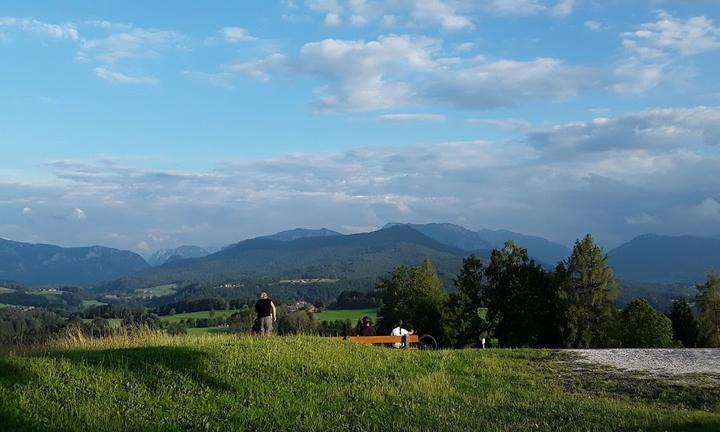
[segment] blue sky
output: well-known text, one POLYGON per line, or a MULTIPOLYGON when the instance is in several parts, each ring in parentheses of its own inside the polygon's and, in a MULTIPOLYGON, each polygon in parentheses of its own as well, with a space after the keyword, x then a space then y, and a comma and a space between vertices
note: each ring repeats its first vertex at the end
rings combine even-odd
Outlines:
POLYGON ((212 2, 212 6, 194 1, 64 1, 5 1, 0 8, 0 236, 17 240, 68 245, 103 244, 144 252, 182 244, 219 245, 295 226, 326 227, 345 232, 369 231, 391 221, 459 223, 470 228, 506 228, 568 243, 590 231, 608 248, 641 233, 720 235, 720 92, 716 77, 720 69, 720 6, 716 1, 474 0, 339 0, 212 2))

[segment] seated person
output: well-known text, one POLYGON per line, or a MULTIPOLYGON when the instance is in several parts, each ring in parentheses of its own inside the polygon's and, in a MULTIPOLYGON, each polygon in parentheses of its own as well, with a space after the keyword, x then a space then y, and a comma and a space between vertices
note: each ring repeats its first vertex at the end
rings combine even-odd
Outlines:
MULTIPOLYGON (((395 326, 392 330, 391 333, 392 336, 401 336, 410 335, 414 333, 413 330, 408 330, 402 327, 403 323, 401 319, 395 326)), ((393 347, 397 348, 401 348, 404 347, 404 343, 395 343, 394 342, 393 347)))
POLYGON ((368 319, 365 323, 364 327, 360 330, 359 335, 360 336, 376 336, 377 334, 376 330, 373 325, 371 320, 368 319))
POLYGON ((362 331, 366 325, 366 324, 369 320, 369 316, 365 316, 360 320, 359 320, 356 326, 355 331, 355 335, 360 336, 362 331))

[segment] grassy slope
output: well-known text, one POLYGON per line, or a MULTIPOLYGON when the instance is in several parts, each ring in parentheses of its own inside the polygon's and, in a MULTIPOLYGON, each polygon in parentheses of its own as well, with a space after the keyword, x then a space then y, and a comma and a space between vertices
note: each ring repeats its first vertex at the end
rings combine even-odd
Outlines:
POLYGON ((338 309, 336 310, 327 310, 314 314, 315 318, 319 321, 330 321, 350 319, 354 325, 357 320, 358 320, 367 315, 372 321, 376 321, 377 313, 377 309, 338 309))
POLYGON ((7 293, 15 292, 15 290, 5 287, 0 286, 0 294, 7 293))
POLYGON ((573 394, 564 390, 559 376, 569 372, 553 361, 554 354, 544 351, 507 350, 414 352, 367 346, 328 339, 302 337, 260 338, 229 336, 191 337, 159 337, 140 342, 102 341, 40 354, 0 357, 0 424, 11 430, 73 431, 78 430, 241 430, 348 431, 352 430, 437 431, 473 430, 610 431, 633 430, 656 431, 699 431, 720 430, 720 413, 685 410, 659 403, 614 399, 607 395, 573 394))
POLYGON ((171 322, 178 322, 182 320, 186 320, 190 318, 196 319, 223 318, 227 318, 241 310, 216 310, 211 318, 210 311, 200 311, 196 312, 180 313, 173 315, 169 315, 161 316, 160 319, 164 321, 171 322))

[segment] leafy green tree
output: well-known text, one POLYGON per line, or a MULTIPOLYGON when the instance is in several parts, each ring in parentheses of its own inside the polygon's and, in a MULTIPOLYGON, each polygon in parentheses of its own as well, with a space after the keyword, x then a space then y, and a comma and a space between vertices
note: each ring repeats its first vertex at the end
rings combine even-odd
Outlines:
POLYGON ((475 255, 471 255, 463 261, 463 267, 454 282, 457 291, 449 295, 447 306, 444 313, 444 332, 452 346, 460 347, 469 346, 478 346, 482 334, 487 331, 487 323, 485 319, 485 308, 486 304, 485 287, 483 283, 484 269, 480 260, 475 255))
POLYGON ((709 273, 705 283, 697 286, 699 292, 697 298, 697 305, 700 313, 699 322, 699 340, 701 345, 707 347, 720 347, 720 274, 716 273, 709 273))
POLYGON ((616 312, 613 303, 619 293, 617 280, 608 264, 608 258, 594 242, 592 237, 589 233, 581 240, 576 241, 573 251, 566 265, 560 265, 556 271, 560 286, 560 295, 563 314, 563 344, 568 347, 577 347, 584 348, 609 346, 613 344, 613 329, 616 312))
POLYGON ((560 343, 560 334, 558 318, 558 296, 552 276, 528 257, 526 250, 509 241, 505 243, 504 248, 494 250, 485 273, 487 280, 488 320, 502 346, 554 347, 560 343))
POLYGON ((378 326, 381 332, 388 332, 398 321, 402 320, 406 328, 412 328, 424 333, 428 333, 442 339, 442 312, 446 299, 446 293, 434 267, 430 261, 426 259, 420 267, 401 266, 395 269, 391 276, 381 282, 378 288, 384 290, 383 305, 379 312, 380 320, 378 326))
POLYGON ((672 322, 668 317, 658 312, 644 299, 635 299, 620 313, 621 331, 621 343, 624 348, 664 348, 672 345, 672 322))
POLYGON ((673 340, 679 342, 685 347, 697 347, 699 328, 698 322, 694 315, 691 307, 686 299, 674 300, 670 317, 672 325, 673 340))

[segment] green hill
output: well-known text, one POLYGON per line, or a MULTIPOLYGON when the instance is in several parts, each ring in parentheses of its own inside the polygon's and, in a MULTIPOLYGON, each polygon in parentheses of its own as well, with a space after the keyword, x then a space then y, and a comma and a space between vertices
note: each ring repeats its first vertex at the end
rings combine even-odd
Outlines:
MULTIPOLYGON (((207 430, 218 431, 262 430, 325 431, 454 431, 458 430, 511 431, 637 431, 708 431, 720 428, 717 400, 711 400, 708 411, 678 407, 672 399, 684 389, 644 380, 642 385, 625 385, 625 379, 609 384, 589 372, 579 372, 549 351, 512 350, 408 351, 362 345, 331 339, 300 337, 255 338, 246 336, 221 335, 209 337, 155 337, 140 341, 109 340, 15 356, 0 356, 0 425, 7 431, 143 431, 207 430), (652 383, 652 393, 639 391, 652 383), (603 386, 588 386, 595 381, 603 386)), ((693 405, 707 397, 701 394, 682 398, 693 405)))
POLYGON ((137 289, 171 283, 187 283, 252 278, 295 279, 299 278, 362 279, 376 279, 386 274, 401 264, 419 265, 426 257, 431 259, 441 275, 454 276, 459 269, 466 252, 440 243, 409 227, 399 226, 368 233, 349 235, 332 235, 300 238, 289 241, 283 241, 261 238, 244 241, 202 258, 180 260, 142 271, 99 287, 100 290, 118 290, 137 289))
POLYGON ((43 244, 31 244, 7 240, 0 238, 0 280, 9 280, 28 285, 41 285, 64 284, 86 286, 114 279, 147 268, 148 265, 143 258, 132 252, 99 246, 62 248, 58 246, 43 244))

